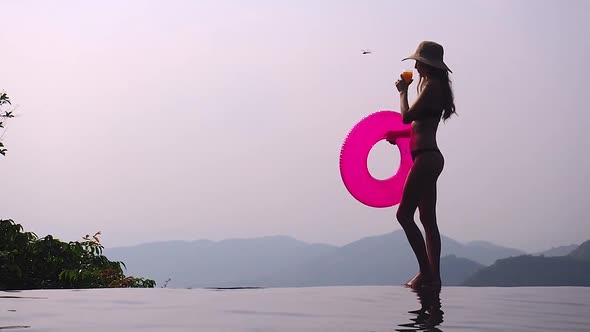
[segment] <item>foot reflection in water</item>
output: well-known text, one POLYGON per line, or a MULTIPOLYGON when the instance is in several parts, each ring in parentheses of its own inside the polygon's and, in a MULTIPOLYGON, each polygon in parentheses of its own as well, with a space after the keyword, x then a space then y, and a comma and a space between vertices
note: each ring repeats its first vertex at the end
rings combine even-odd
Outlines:
POLYGON ((397 325, 404 328, 402 329, 396 329, 395 331, 443 331, 437 327, 443 322, 443 315, 444 313, 441 309, 440 288, 422 288, 420 289, 411 290, 417 295, 421 308, 417 310, 413 310, 408 312, 409 313, 415 316, 415 317, 410 318, 411 323, 401 324, 397 325))

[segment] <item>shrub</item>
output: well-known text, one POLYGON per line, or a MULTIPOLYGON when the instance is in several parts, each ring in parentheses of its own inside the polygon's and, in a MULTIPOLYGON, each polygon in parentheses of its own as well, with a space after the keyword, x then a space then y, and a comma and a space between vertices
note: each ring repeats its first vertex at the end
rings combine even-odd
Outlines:
POLYGON ((39 239, 33 232, 25 232, 22 226, 10 220, 0 220, 0 289, 61 289, 84 288, 125 287, 139 287, 152 288, 156 285, 154 280, 123 275, 124 262, 111 261, 102 254, 104 248, 99 239, 100 231, 92 236, 86 235, 82 241, 68 242, 63 242, 49 235, 39 239))

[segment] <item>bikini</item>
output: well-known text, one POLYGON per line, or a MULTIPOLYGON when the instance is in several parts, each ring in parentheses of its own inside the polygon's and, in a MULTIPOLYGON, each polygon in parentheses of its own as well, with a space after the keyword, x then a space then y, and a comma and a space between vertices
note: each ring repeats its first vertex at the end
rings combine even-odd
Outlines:
POLYGON ((420 154, 428 152, 436 152, 441 153, 439 149, 437 148, 421 148, 410 152, 412 157, 412 160, 415 161, 415 160, 420 154))
MULTIPOLYGON (((437 148, 420 148, 409 152, 410 153, 413 161, 421 154, 429 152, 436 152, 441 153, 439 149, 437 148)), ((440 120, 442 114, 438 113, 430 113, 426 114, 421 118, 436 118, 440 120)))

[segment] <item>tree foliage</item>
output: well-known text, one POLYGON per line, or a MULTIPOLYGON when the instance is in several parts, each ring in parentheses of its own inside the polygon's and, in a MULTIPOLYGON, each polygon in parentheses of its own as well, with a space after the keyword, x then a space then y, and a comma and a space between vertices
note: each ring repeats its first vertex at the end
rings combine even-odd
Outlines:
POLYGON ((0 155, 5 156, 7 149, 5 149, 2 139, 6 130, 6 124, 7 120, 14 117, 13 110, 5 110, 6 105, 11 105, 10 97, 4 92, 0 92, 0 155))
POLYGON ((0 221, 0 289, 48 289, 96 288, 117 287, 139 287, 154 288, 155 280, 125 276, 123 272, 124 263, 110 260, 102 254, 104 248, 99 239, 100 231, 92 236, 86 235, 82 241, 68 242, 63 242, 48 235, 42 238, 31 232, 25 232, 22 226, 9 219, 0 221))

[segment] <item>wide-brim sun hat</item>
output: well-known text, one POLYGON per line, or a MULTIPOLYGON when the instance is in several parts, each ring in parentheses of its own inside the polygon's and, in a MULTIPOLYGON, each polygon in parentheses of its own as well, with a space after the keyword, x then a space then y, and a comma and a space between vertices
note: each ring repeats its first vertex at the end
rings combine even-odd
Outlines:
POLYGON ((445 64, 443 60, 444 52, 442 45, 432 41, 422 41, 416 49, 415 53, 401 60, 413 59, 422 62, 433 67, 446 70, 452 73, 449 67, 445 64))

